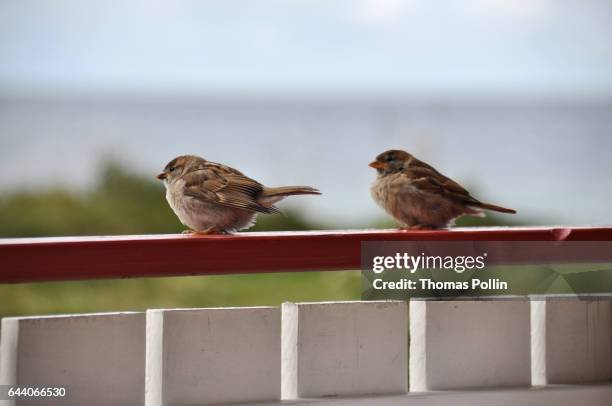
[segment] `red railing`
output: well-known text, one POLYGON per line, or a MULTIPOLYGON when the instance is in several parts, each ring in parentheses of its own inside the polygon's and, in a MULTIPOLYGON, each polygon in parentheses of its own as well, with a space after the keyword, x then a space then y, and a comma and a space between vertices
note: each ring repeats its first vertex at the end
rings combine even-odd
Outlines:
POLYGON ((360 244, 366 241, 612 241, 612 227, 590 228, 539 227, 535 228, 469 228, 446 230, 424 231, 370 230, 252 233, 244 233, 227 236, 157 235, 137 236, 81 237, 27 238, 21 239, 0 239, 0 283, 144 277, 252 273, 296 271, 326 271, 360 269, 360 244))

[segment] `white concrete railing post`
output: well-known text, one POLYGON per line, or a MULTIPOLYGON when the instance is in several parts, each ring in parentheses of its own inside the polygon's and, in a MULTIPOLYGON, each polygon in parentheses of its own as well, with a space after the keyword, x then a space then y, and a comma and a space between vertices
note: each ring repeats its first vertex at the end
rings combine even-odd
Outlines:
POLYGON ((529 386, 531 382, 530 359, 530 315, 529 302, 525 300, 488 300, 469 301, 457 300, 445 301, 412 299, 410 303, 410 391, 422 391, 482 387, 529 386))
MULTIPOLYGON (((49 398, 21 399, 18 405, 100 405, 119 404, 128 406, 142 404, 144 399, 144 361, 145 318, 143 313, 109 313, 103 314, 70 315, 41 317, 3 318, 2 339, 0 345, 0 384, 33 387, 67 387, 67 397, 60 399, 49 398)), ((6 400, 7 405, 14 403, 6 400)))
POLYGON ((531 379, 532 385, 546 385, 546 371, 547 367, 546 354, 547 349, 546 342, 546 300, 530 300, 530 323, 531 329, 530 333, 531 349, 531 379))
POLYGON ((146 406, 194 404, 201 405, 235 402, 276 401, 280 399, 281 363, 280 337, 281 332, 279 307, 259 307, 255 308, 230 308, 151 310, 147 312, 146 406))
POLYGON ((612 376, 612 298, 541 297, 534 297, 531 302, 532 348, 532 376, 534 385, 559 384, 573 384, 591 382, 610 381, 612 376))
POLYGON ((407 385, 407 303, 400 301, 370 302, 283 303, 282 308, 282 357, 283 363, 282 398, 287 399, 376 394, 406 393, 407 385))

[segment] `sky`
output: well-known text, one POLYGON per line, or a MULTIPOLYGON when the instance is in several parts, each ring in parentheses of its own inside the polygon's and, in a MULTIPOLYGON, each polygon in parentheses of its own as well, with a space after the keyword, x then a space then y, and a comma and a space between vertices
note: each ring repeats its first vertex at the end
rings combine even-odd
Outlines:
POLYGON ((272 94, 329 93, 491 94, 504 93, 591 95, 612 95, 612 2, 605 0, 560 1, 550 0, 458 0, 436 1, 398 0, 232 0, 217 1, 185 0, 84 1, 78 0, 3 0, 0 4, 0 91, 157 92, 179 93, 196 92, 272 94))

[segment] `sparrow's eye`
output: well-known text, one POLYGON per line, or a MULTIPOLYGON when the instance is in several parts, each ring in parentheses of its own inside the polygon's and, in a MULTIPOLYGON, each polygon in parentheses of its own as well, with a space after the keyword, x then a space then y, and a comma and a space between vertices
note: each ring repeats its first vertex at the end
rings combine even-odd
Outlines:
POLYGON ((169 172, 173 172, 178 168, 174 167, 171 167, 169 168, 168 169, 169 172))

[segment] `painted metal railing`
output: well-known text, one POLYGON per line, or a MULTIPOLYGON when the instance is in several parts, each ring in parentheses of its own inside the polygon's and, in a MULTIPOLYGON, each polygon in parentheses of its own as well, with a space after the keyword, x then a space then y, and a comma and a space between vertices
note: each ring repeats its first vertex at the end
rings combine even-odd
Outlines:
POLYGON ((370 241, 612 241, 612 228, 537 227, 533 228, 461 228, 449 230, 421 231, 373 230, 347 230, 300 232, 258 232, 216 236, 172 235, 117 236, 99 237, 56 237, 46 238, 0 239, 0 283, 146 277, 305 271, 326 271, 360 269, 360 254, 361 242, 370 241))

